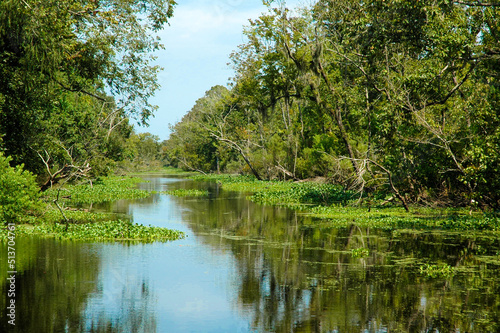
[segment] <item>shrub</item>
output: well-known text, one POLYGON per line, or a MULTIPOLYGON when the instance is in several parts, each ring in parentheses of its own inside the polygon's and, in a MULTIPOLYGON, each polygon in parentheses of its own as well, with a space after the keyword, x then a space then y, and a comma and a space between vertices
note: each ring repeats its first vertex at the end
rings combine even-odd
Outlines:
POLYGON ((39 190, 34 175, 23 169, 23 165, 14 167, 11 167, 9 163, 12 158, 4 156, 0 151, 0 222, 7 223, 19 223, 27 220, 28 216, 40 210, 41 206, 39 199, 39 190))

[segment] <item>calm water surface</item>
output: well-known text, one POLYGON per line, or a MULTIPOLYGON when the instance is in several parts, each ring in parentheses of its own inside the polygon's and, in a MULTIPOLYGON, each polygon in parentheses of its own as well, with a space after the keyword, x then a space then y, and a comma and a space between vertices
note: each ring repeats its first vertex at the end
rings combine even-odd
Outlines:
MULTIPOLYGON (((498 332, 500 328, 500 243, 497 237, 478 234, 454 233, 393 232, 353 227, 342 229, 320 229, 313 227, 315 221, 293 210, 257 205, 246 200, 244 194, 221 191, 216 184, 164 177, 146 177, 151 182, 140 185, 145 189, 160 191, 181 188, 209 189, 209 198, 180 198, 158 193, 144 200, 124 200, 92 208, 116 213, 139 223, 183 230, 189 236, 183 240, 165 243, 85 243, 38 239, 17 239, 17 324, 14 330, 6 324, 5 310, 0 316, 0 332, 15 332, 498 332), (425 264, 455 267, 452 275, 432 277, 419 271, 425 264)), ((6 272, 4 254, 0 270, 6 272)), ((6 284, 2 281, 2 295, 6 295, 6 284)), ((0 243, 3 255, 7 247, 0 243)), ((6 296, 1 303, 6 306, 6 296)))

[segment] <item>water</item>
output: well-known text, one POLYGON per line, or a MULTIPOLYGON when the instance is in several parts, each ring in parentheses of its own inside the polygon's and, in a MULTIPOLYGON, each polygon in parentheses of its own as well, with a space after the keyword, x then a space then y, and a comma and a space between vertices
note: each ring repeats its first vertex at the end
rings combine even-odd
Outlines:
MULTIPOLYGON (((245 199, 245 194, 221 191, 216 184, 164 177, 150 177, 142 188, 159 191, 181 188, 209 189, 209 198, 181 198, 160 194, 141 200, 124 200, 92 208, 125 215, 137 223, 173 228, 186 232, 187 239, 165 243, 87 243, 37 239, 18 239, 17 250, 18 269, 16 303, 17 325, 13 331, 7 323, 4 310, 0 317, 0 332, 35 332, 497 332, 500 328, 500 241, 495 237, 478 234, 405 232, 395 233, 352 226, 344 229, 320 229, 312 227, 315 221, 295 211, 253 204, 245 199), (427 263, 454 267, 454 274, 432 278, 419 270, 427 263)), ((6 284, 2 284, 2 294, 6 295, 6 284)))

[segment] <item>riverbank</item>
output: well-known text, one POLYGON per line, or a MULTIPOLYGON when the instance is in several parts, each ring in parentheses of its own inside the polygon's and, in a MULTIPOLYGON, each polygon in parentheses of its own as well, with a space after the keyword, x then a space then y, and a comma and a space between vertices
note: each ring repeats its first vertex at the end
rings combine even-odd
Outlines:
POLYGON ((277 205, 299 210, 305 214, 317 217, 313 226, 322 228, 345 227, 355 224, 361 227, 371 227, 385 229, 436 229, 462 231, 469 230, 500 232, 500 215, 478 211, 471 211, 465 208, 441 208, 417 206, 411 206, 409 213, 395 203, 388 203, 386 198, 360 198, 359 194, 351 191, 345 191, 341 186, 330 184, 311 182, 260 181, 249 176, 230 175, 199 175, 189 177, 195 180, 211 181, 218 182, 224 190, 248 192, 248 199, 254 202, 266 205, 277 205))
MULTIPOLYGON (((470 214, 470 210, 461 208, 433 208, 418 206, 412 206, 409 213, 395 203, 388 203, 384 198, 360 199, 358 193, 347 191, 337 185, 315 182, 259 181, 250 176, 234 175, 202 175, 173 168, 165 168, 157 170, 120 176, 105 177, 75 185, 68 185, 62 188, 53 188, 45 192, 41 199, 45 207, 40 215, 34 217, 34 223, 16 225, 16 235, 35 235, 63 239, 93 241, 168 241, 183 238, 184 234, 180 232, 163 228, 136 225, 128 221, 121 220, 112 214, 92 212, 87 206, 124 199, 137 199, 146 198, 155 193, 137 189, 137 184, 144 181, 140 176, 153 175, 161 175, 188 178, 195 180, 217 182, 224 190, 231 191, 246 192, 250 201, 265 205, 282 206, 298 210, 303 214, 315 217, 306 227, 321 228, 339 228, 353 225, 390 230, 415 229, 423 230, 478 231, 500 232, 500 216, 476 211, 470 214)), ((208 191, 190 190, 175 190, 161 193, 177 196, 208 196, 208 191)), ((7 228, 1 228, 0 239, 7 239, 8 233, 7 228)))
MULTIPOLYGON (((125 199, 139 199, 149 197, 153 193, 137 189, 137 183, 145 181, 139 177, 123 176, 111 176, 100 178, 94 181, 89 181, 76 185, 67 185, 63 187, 48 189, 40 198, 44 206, 40 214, 33 219, 34 223, 15 225, 15 237, 33 235, 45 237, 53 237, 59 239, 90 241, 140 241, 144 242, 177 240, 185 237, 184 233, 164 228, 140 225, 125 220, 117 219, 114 214, 93 212, 84 206, 125 199)), ((0 228, 0 240, 7 240, 9 234, 7 228, 0 228)))

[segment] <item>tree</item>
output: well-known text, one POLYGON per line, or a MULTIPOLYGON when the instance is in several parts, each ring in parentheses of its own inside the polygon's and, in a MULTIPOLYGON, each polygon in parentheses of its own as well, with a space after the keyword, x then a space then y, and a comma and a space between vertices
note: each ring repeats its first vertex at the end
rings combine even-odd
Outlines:
MULTIPOLYGON (((120 0, 86 1, 25 0, 21 1, 2 1, 0 7, 0 134, 3 138, 2 146, 16 164, 24 163, 29 170, 40 173, 46 168, 38 153, 47 150, 50 156, 56 154, 44 146, 44 132, 52 132, 51 127, 57 125, 49 121, 55 113, 72 119, 72 114, 92 104, 96 118, 101 115, 104 108, 106 115, 102 120, 106 120, 109 130, 104 137, 108 141, 116 124, 129 117, 145 125, 156 107, 148 101, 158 87, 156 76, 160 68, 151 63, 154 58, 151 53, 163 47, 154 36, 173 14, 174 0, 151 1, 137 0, 130 1, 120 0), (73 100, 70 104, 61 104, 62 99, 73 100)), ((67 151, 73 148, 58 137, 56 141, 67 151)), ((75 122, 80 131, 84 131, 88 125, 75 122)), ((56 164, 65 165, 59 160, 56 164)))
POLYGON ((392 194, 409 211, 409 203, 469 205, 476 201, 483 209, 500 207, 498 175, 499 155, 499 65, 500 49, 498 45, 500 5, 492 3, 435 0, 418 2, 406 0, 346 1, 319 0, 310 7, 291 11, 283 5, 274 6, 268 1, 269 10, 244 29, 248 41, 230 56, 236 73, 228 97, 207 100, 197 106, 198 110, 182 121, 178 128, 196 123, 196 141, 185 130, 182 142, 199 143, 211 136, 233 148, 242 158, 234 163, 248 164, 247 171, 263 178, 294 178, 324 176, 349 188, 358 190, 361 197, 376 191, 380 197, 392 194))

